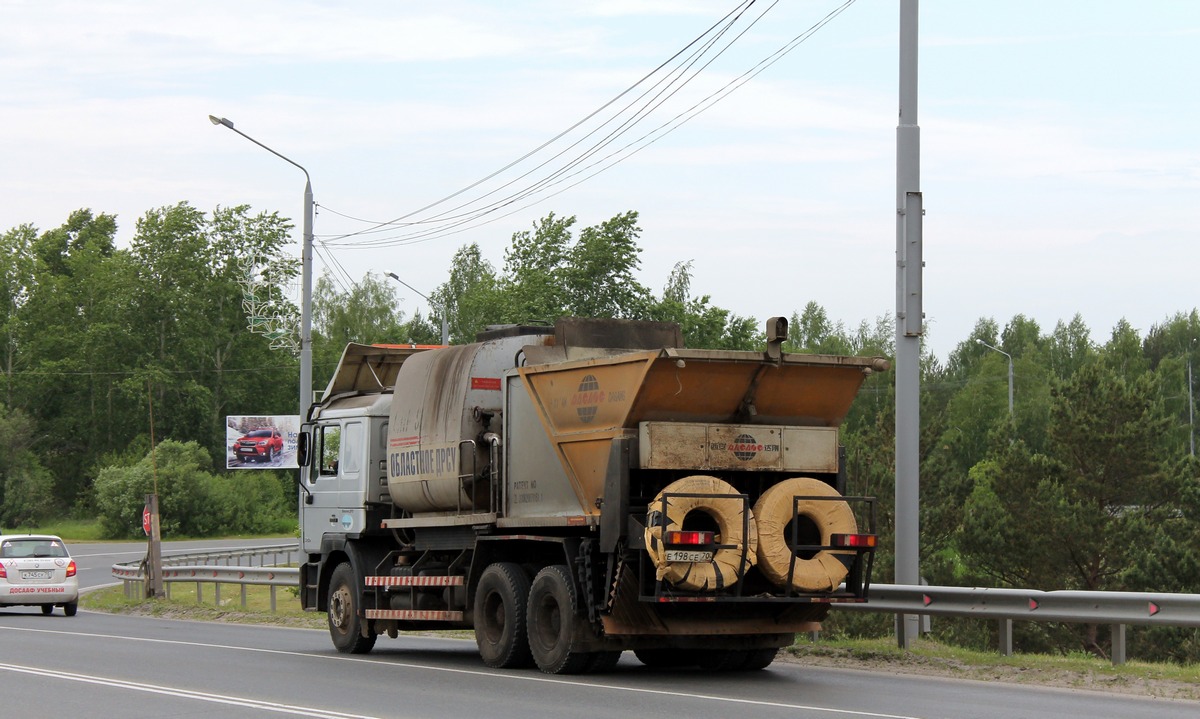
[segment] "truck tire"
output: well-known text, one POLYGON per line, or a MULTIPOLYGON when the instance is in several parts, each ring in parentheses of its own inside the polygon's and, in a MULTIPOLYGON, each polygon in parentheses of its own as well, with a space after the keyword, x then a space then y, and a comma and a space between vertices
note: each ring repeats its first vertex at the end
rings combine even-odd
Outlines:
POLYGON ((656 668, 673 668, 689 666, 696 664, 695 656, 689 656, 689 652, 682 649, 668 648, 666 649, 639 649, 634 651, 636 658, 647 667, 656 668))
POLYGON ((799 477, 785 480, 767 489, 755 504, 753 511, 758 524, 758 568, 776 586, 788 586, 790 581, 791 588, 801 592, 830 592, 835 590, 848 574, 855 552, 843 550, 822 550, 807 558, 797 557, 791 546, 789 524, 802 518, 811 523, 819 534, 819 545, 829 545, 833 533, 857 533, 857 524, 849 504, 840 500, 841 495, 827 484, 815 478, 799 477), (831 498, 799 500, 794 506, 793 498, 806 496, 831 498))
POLYGON ((746 671, 756 671, 764 669, 770 665, 775 659, 779 650, 778 648, 762 648, 749 651, 749 655, 742 669, 746 671))
POLYGON ((757 526, 753 514, 740 494, 732 485, 716 477, 701 475, 694 475, 674 481, 662 490, 648 507, 646 528, 644 534, 646 550, 656 568, 656 577, 678 588, 697 591, 719 590, 734 585, 757 560, 758 552, 757 526), (710 562, 667 562, 663 538, 668 530, 683 529, 686 516, 692 512, 704 512, 717 525, 716 540, 723 548, 717 549, 710 562), (664 494, 675 495, 664 501, 664 494), (749 517, 743 516, 744 512, 751 512, 749 517))
POLYGON ((618 664, 623 651, 615 650, 613 651, 600 651, 592 653, 590 659, 589 663, 585 670, 585 673, 607 673, 613 670, 618 664))
POLYGON ((475 592, 474 609, 474 623, 477 646, 484 663, 493 668, 515 668, 531 666, 531 657, 526 628, 526 615, 530 592, 529 578, 517 563, 501 562, 489 565, 482 574, 475 592))
POLYGON ((370 652, 376 642, 377 636, 373 631, 364 636, 364 619, 360 615, 359 594, 354 578, 354 573, 349 563, 341 563, 335 568, 330 580, 327 605, 328 626, 333 644, 339 652, 353 654, 364 654, 370 652))
POLYGON ((534 661, 543 672, 550 674, 578 674, 588 668, 592 660, 591 653, 573 650, 574 637, 579 619, 575 590, 568 568, 563 565, 552 565, 541 570, 534 579, 530 590, 528 606, 528 624, 529 644, 534 661))

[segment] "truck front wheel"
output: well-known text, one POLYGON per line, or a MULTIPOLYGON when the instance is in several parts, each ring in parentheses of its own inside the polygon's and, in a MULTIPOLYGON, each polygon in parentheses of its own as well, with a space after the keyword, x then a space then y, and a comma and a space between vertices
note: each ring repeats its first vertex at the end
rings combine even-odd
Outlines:
POLYGON ((355 585, 353 571, 348 563, 342 563, 336 567, 330 580, 327 605, 328 625, 332 641, 337 650, 342 653, 361 654, 368 653, 373 647, 376 641, 377 635, 371 631, 364 634, 364 621, 359 612, 359 593, 355 585))
POLYGON ((526 628, 526 610, 530 589, 529 579, 519 564, 508 562, 490 564, 482 573, 475 593, 474 610, 474 623, 477 645, 484 663, 493 668, 515 668, 529 666, 531 660, 526 628))

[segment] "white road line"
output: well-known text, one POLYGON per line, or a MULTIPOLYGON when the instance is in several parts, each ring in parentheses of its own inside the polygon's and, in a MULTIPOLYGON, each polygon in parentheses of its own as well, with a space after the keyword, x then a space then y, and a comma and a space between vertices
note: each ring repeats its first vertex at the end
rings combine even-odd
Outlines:
POLYGON ((368 716, 258 700, 247 698, 201 692, 174 687, 125 681, 111 678, 32 667, 0 663, 0 671, 6 671, 37 676, 168 696, 261 710, 322 719, 377 719, 368 716))
POLYGON ((612 684, 601 684, 529 674, 500 674, 485 670, 472 670, 433 666, 408 662, 387 662, 361 657, 309 653, 206 643, 51 630, 10 627, 0 627, 0 631, 18 631, 65 635, 73 638, 86 637, 114 640, 154 643, 212 649, 221 649, 308 658, 318 660, 366 663, 381 667, 395 667, 471 676, 491 679, 550 684, 679 698, 704 700, 729 704, 799 710, 851 717, 870 717, 878 719, 923 719, 918 717, 797 704, 747 699, 734 697, 632 687, 612 684))

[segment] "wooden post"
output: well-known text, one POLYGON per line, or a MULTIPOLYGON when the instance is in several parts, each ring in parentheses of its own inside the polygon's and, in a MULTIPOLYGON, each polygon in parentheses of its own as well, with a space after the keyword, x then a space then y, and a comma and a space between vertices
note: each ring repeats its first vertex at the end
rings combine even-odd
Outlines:
POLYGON ((156 493, 146 494, 146 505, 149 515, 148 550, 146 560, 146 573, 145 598, 160 598, 165 596, 163 587, 160 521, 158 506, 158 498, 156 493))

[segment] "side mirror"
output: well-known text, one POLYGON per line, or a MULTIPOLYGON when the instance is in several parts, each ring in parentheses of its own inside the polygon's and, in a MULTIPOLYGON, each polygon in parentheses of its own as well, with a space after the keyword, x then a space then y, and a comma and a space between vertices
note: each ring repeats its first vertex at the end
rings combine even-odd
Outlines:
POLYGON ((305 467, 309 466, 310 460, 311 436, 308 431, 301 431, 297 437, 297 462, 300 467, 305 467))

